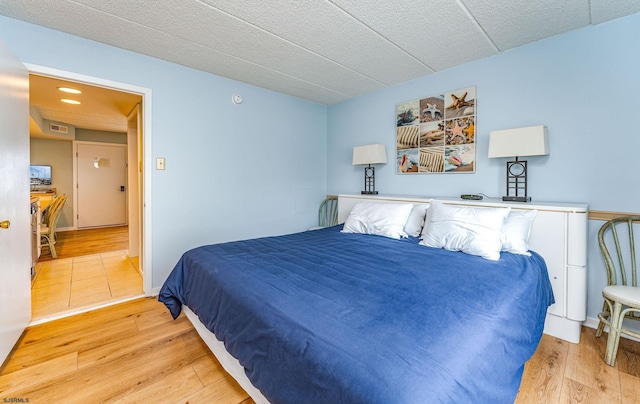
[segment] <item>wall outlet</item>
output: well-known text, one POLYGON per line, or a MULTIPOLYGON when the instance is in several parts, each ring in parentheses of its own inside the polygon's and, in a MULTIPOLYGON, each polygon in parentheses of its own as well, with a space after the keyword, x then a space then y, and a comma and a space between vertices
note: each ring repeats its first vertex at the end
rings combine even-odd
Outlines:
POLYGON ((156 170, 166 170, 165 161, 166 163, 165 158, 161 157, 157 157, 156 160, 156 170))

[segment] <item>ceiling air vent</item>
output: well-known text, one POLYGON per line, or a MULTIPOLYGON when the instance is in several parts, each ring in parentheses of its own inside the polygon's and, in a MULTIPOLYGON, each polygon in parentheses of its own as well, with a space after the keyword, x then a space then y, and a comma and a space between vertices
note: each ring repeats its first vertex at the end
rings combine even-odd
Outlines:
POLYGON ((50 123, 50 131, 53 132, 68 134, 68 127, 66 126, 50 123))

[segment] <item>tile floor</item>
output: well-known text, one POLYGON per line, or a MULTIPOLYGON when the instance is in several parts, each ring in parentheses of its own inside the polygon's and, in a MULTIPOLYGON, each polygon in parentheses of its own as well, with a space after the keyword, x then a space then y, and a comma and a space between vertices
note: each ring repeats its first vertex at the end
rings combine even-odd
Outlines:
POLYGON ((137 257, 132 259, 128 255, 126 250, 115 251, 78 257, 58 259, 36 263, 35 275, 32 281, 32 322, 49 316, 62 314, 67 311, 71 311, 143 294, 143 287, 137 257))

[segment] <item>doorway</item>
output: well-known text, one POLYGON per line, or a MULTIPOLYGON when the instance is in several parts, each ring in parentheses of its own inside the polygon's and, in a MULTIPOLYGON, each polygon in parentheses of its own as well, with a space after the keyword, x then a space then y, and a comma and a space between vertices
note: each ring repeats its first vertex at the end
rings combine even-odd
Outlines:
MULTIPOLYGON (((98 251, 88 255, 80 249, 77 257, 67 257, 57 262, 51 261, 47 265, 67 266, 67 270, 56 273, 51 272, 49 276, 68 276, 70 264, 77 268, 75 280, 89 279, 89 273, 96 270, 105 270, 105 275, 117 265, 122 273, 122 264, 133 263, 140 279, 138 286, 133 293, 114 292, 108 297, 102 292, 115 290, 113 278, 101 292, 105 299, 94 299, 88 305, 63 308, 46 316, 52 318, 57 318, 111 303, 116 298, 122 300, 142 294, 149 295, 151 291, 151 275, 145 263, 149 261, 150 251, 150 238, 147 230, 150 226, 150 217, 144 213, 150 207, 143 204, 150 190, 148 186, 143 188, 145 178, 149 178, 150 120, 146 113, 150 110, 150 90, 96 78, 55 70, 40 66, 27 65, 31 75, 47 77, 52 79, 64 81, 81 86, 120 92, 136 96, 139 100, 131 110, 123 111, 117 119, 124 121, 123 135, 126 140, 125 158, 131 162, 127 166, 135 168, 126 170, 126 183, 118 185, 118 192, 123 185, 130 196, 124 204, 126 211, 125 226, 103 229, 111 231, 119 230, 118 238, 126 237, 128 248, 102 254, 98 251), (103 269, 96 268, 97 264, 104 265, 103 269), (132 137, 132 120, 134 133, 132 137), (135 160, 131 161, 133 155, 135 160), (82 266, 86 267, 81 271, 82 266)), ((61 244, 71 245, 74 238, 88 233, 83 228, 82 222, 78 222, 77 208, 78 196, 77 185, 79 180, 74 160, 73 179, 74 187, 70 190, 73 196, 71 206, 71 226, 62 229, 60 240, 69 235, 61 244)), ((45 130, 51 129, 49 125, 66 121, 62 119, 47 119, 46 115, 42 114, 41 121, 45 130)), ((99 235, 101 229, 97 227, 89 237, 105 237, 99 235)), ((32 302, 36 302, 40 298, 32 288, 32 302)), ((82 129, 100 132, 94 128, 86 129, 74 124, 75 129, 82 129)), ((31 120, 33 125, 34 106, 31 105, 31 120)), ((96 116, 88 116, 88 120, 99 121, 96 116)), ((42 318, 35 318, 31 321, 43 322, 42 318)), ((68 139, 75 147, 76 139, 68 139)), ((108 236, 110 243, 115 236, 108 236)), ((37 273, 31 285, 37 281, 37 273)), ((57 288, 64 289, 69 287, 65 285, 57 288)), ((126 277, 120 276, 118 283, 126 277)), ((97 165, 108 163, 104 160, 97 165)), ((102 203, 100 199, 94 203, 102 203)), ((99 240, 98 247, 103 242, 99 240)), ((86 102, 91 102, 85 97, 86 102)))

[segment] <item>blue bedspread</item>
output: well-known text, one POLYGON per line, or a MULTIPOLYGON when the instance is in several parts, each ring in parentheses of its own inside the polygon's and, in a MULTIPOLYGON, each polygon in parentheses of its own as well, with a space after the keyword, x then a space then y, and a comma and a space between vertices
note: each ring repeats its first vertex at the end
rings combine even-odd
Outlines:
POLYGON ((500 261, 489 261, 478 257, 418 245, 416 239, 395 240, 377 236, 340 233, 341 225, 326 229, 201 247, 185 253, 161 289, 159 300, 165 303, 175 318, 181 312, 181 305, 187 305, 245 367, 248 378, 273 403, 513 403, 519 387, 524 365, 534 352, 541 338, 547 307, 554 302, 544 260, 534 253, 529 257, 503 253, 500 261))

